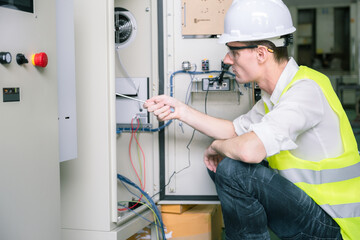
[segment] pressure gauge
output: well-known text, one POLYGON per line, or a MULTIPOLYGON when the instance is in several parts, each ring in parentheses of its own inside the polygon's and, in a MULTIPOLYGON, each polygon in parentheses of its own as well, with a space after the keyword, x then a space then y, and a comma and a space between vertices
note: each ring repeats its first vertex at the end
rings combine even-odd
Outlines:
POLYGON ((12 59, 12 57, 10 53, 8 52, 0 52, 0 63, 3 64, 7 64, 11 63, 12 59))

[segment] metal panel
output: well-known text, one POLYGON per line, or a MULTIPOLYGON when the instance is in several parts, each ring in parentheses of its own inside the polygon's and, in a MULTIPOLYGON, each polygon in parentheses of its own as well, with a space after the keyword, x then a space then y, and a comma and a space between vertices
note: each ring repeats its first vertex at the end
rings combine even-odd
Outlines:
POLYGON ((114 42, 113 21, 113 1, 91 1, 79 0, 74 2, 76 81, 78 136, 78 159, 61 163, 61 186, 62 228, 96 231, 109 231, 116 226, 113 222, 117 222, 117 212, 116 189, 117 183, 115 161, 116 152, 115 145, 116 133, 115 110, 114 42))
POLYGON ((55 1, 41 0, 34 0, 34 13, 29 13, 12 9, 0 7, 0 51, 10 52, 13 57, 11 63, 6 65, 0 64, 0 110, 1 114, 0 125, 0 150, 1 154, 0 167, 0 189, 1 193, 0 202, 0 239, 27 239, 36 240, 60 239, 60 209, 58 128, 58 123, 56 59, 56 36, 55 1), (20 100, 15 102, 3 102, 2 88, 20 88, 20 100), (45 68, 33 66, 31 62, 32 53, 46 52, 49 61, 45 68), (16 57, 17 53, 22 53, 28 62, 21 65, 17 64, 16 57))
POLYGON ((58 77, 59 115, 59 141, 60 161, 64 161, 77 158, 77 143, 76 94, 75 70, 74 21, 73 0, 56 0, 57 34, 57 46, 58 58, 57 73, 58 77))

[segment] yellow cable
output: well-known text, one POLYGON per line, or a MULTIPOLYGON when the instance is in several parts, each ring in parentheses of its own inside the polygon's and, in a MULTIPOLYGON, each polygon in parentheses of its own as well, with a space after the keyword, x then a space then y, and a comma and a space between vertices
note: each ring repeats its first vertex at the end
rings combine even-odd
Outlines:
MULTIPOLYGON (((151 206, 143 202, 133 201, 118 201, 121 203, 139 203, 143 205, 144 205, 151 210, 154 216, 154 221, 155 225, 157 225, 156 228, 156 235, 158 240, 159 240, 158 228, 157 226, 161 226, 160 223, 160 221, 154 210, 151 207, 151 206)), ((148 202, 147 198, 144 196, 143 196, 146 201, 148 202)))

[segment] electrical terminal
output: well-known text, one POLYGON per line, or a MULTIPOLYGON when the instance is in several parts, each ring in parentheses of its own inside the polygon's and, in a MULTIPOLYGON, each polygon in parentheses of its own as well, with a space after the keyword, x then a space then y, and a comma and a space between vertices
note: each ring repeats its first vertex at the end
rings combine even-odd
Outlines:
POLYGON ((209 64, 209 60, 207 59, 203 59, 202 62, 202 71, 206 71, 205 72, 209 71, 210 67, 209 64))
POLYGON ((223 81, 220 83, 218 78, 216 77, 210 78, 210 77, 208 78, 203 78, 202 81, 202 90, 205 91, 229 91, 231 87, 230 80, 229 78, 223 78, 223 81))

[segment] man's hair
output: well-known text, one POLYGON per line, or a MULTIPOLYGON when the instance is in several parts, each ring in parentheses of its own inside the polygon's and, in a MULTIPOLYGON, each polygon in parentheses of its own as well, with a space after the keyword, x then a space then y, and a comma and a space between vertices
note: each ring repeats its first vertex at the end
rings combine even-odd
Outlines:
POLYGON ((288 50, 286 46, 284 47, 276 47, 271 41, 265 40, 259 40, 261 41, 256 41, 244 42, 244 44, 248 46, 253 45, 261 45, 273 50, 274 58, 277 63, 282 63, 283 61, 287 61, 289 58, 288 54, 288 50))

